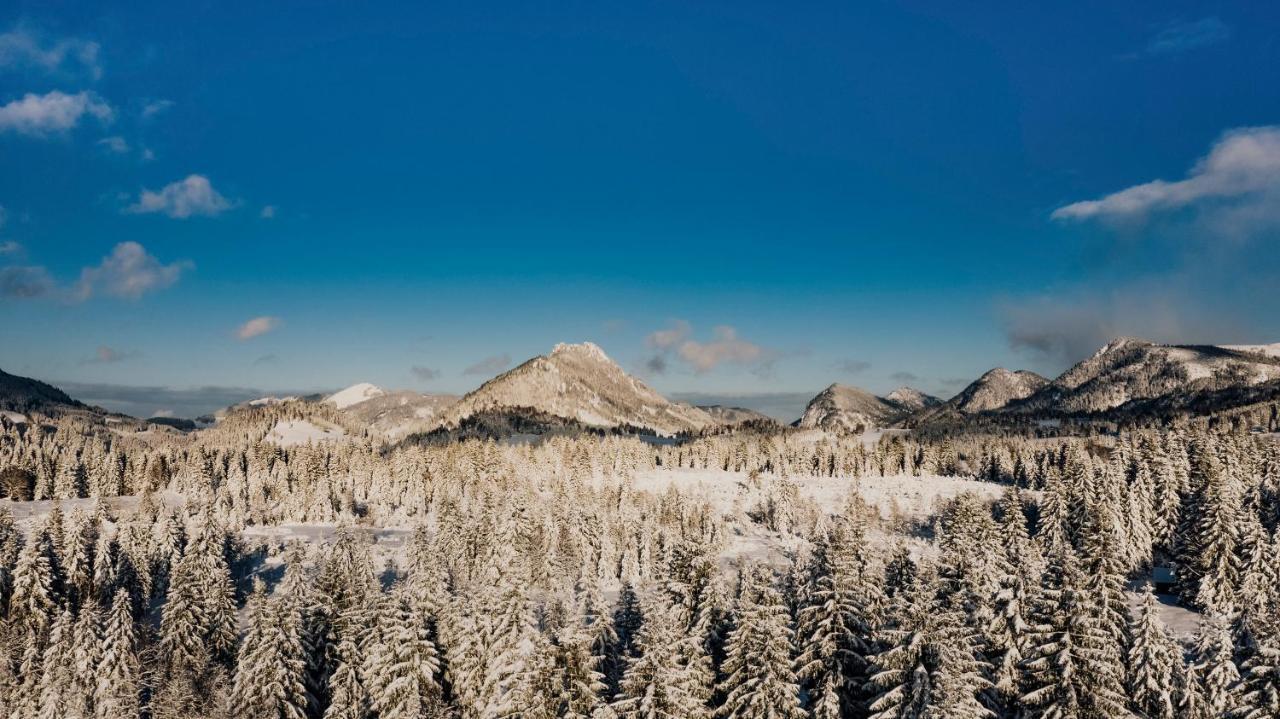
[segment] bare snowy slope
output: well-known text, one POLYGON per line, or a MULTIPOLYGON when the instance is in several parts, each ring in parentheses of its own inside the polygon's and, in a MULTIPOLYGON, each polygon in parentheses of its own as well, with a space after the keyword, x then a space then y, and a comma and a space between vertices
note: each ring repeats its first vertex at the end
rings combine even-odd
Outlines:
POLYGON ((334 405, 341 410, 373 398, 382 396, 386 394, 385 390, 375 385, 367 383, 358 383, 337 392, 327 397, 324 401, 334 405))
POLYGON ((530 408, 555 416, 574 420, 588 426, 604 428, 634 426, 669 435, 685 431, 695 431, 717 423, 709 414, 695 407, 673 403, 637 379, 627 374, 596 345, 588 342, 580 344, 558 344, 549 355, 536 357, 493 379, 466 395, 441 415, 440 426, 454 426, 473 414, 506 408, 530 408))
POLYGON ((802 428, 816 428, 843 434, 857 434, 876 427, 884 427, 907 414, 900 406, 856 387, 838 384, 832 384, 812 399, 795 426, 802 428))
POLYGON ((1123 408, 1128 405, 1174 397, 1210 392, 1220 393, 1236 389, 1245 389, 1280 379, 1280 359, 1267 353, 1273 345, 1243 348, 1203 345, 1163 345, 1132 338, 1119 338, 1106 345, 1091 357, 1072 367, 1055 380, 1024 400, 1011 405, 1008 410, 1025 413, 1053 412, 1066 413, 1094 413, 1123 408))

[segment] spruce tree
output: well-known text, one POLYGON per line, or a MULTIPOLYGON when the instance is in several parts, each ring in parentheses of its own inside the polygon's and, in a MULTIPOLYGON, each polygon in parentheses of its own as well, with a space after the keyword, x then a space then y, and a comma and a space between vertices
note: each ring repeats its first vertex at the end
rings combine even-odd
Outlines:
POLYGON ((1128 681, 1130 702, 1134 708, 1152 719, 1174 719, 1177 715, 1177 702, 1174 692, 1182 662, 1179 649, 1159 618, 1157 600, 1149 584, 1144 587, 1142 603, 1131 630, 1132 642, 1128 655, 1129 677, 1128 681))
POLYGON ((743 595, 740 600, 736 627, 729 635, 720 692, 726 698, 717 715, 734 719, 802 719, 805 715, 799 704, 799 690, 792 667, 793 637, 786 605, 781 596, 772 585, 770 573, 764 566, 747 567, 743 595))

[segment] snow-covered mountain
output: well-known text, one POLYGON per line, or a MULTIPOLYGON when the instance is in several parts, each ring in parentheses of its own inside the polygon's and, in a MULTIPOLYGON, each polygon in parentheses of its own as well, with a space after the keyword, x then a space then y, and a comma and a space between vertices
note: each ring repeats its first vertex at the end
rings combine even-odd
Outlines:
POLYGON ((334 405, 341 410, 373 398, 385 395, 386 391, 379 387, 370 383, 362 382, 353 385, 326 397, 324 401, 334 405))
POLYGON ((593 427, 608 428, 626 426, 645 428, 660 434, 670 435, 685 431, 695 431, 717 423, 704 410, 670 401, 637 379, 629 375, 593 343, 558 344, 549 355, 536 357, 487 382, 444 411, 440 419, 440 426, 457 426, 463 419, 478 413, 506 408, 529 408, 593 427))
POLYGON ((778 424, 776 420, 760 412, 745 408, 720 405, 697 405, 697 408, 705 412, 721 425, 731 426, 747 422, 763 422, 773 424, 778 424))
POLYGON ((1194 345, 1164 345, 1127 337, 1110 342, 1091 357, 1079 363, 1029 397, 1010 406, 1008 410, 1025 413, 1094 413, 1122 409, 1141 403, 1206 393, 1221 393, 1247 389, 1280 380, 1280 358, 1276 345, 1230 346, 1194 345))
POLYGON ((913 412, 930 407, 936 406, 942 403, 941 399, 908 386, 902 386, 885 395, 883 399, 908 412, 913 412))
POLYGON ((415 432, 431 429, 438 424, 440 413, 459 400, 458 396, 443 394, 427 394, 406 390, 389 391, 342 408, 343 414, 356 420, 370 429, 373 433, 393 439, 399 438, 415 432))
POLYGON ((988 371, 944 404, 949 408, 964 414, 972 414, 1003 409, 1011 403, 1021 400, 1034 394, 1049 384, 1049 380, 1033 372, 1025 370, 1010 370, 1000 367, 988 371))
POLYGON ((896 404, 859 388, 836 383, 831 385, 814 397, 806 407, 804 413, 794 425, 801 428, 817 428, 844 434, 855 434, 877 427, 885 426, 901 418, 906 412, 896 404))

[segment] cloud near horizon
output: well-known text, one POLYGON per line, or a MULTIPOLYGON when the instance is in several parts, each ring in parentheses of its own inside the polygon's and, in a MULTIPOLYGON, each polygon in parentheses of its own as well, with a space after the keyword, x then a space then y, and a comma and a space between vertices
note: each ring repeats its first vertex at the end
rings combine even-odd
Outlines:
POLYGON ((0 132, 9 131, 32 137, 46 137, 66 132, 77 126, 83 117, 92 116, 105 125, 114 119, 114 109, 94 93, 85 91, 71 95, 55 90, 42 95, 29 93, 0 107, 0 132))
POLYGON ((219 193, 204 175, 192 174, 182 180, 173 182, 158 191, 143 189, 137 201, 124 209, 127 214, 146 214, 161 213, 173 219, 185 219, 195 216, 215 216, 232 208, 235 204, 219 193))
POLYGON ((436 379, 440 376, 440 371, 436 369, 424 366, 415 365, 410 368, 411 374, 420 381, 426 382, 436 379))
POLYGON ((741 338, 736 328, 729 325, 719 325, 713 328, 711 340, 703 342, 692 338, 693 330, 689 322, 677 319, 672 320, 669 327, 652 332, 646 337, 645 345, 655 353, 643 362, 644 369, 652 374, 664 374, 670 366, 669 358, 676 358, 698 375, 705 374, 725 365, 746 366, 750 372, 764 378, 772 376, 775 364, 781 353, 741 338))
POLYGON ((281 323, 279 317, 269 316, 259 316, 251 319, 240 325, 236 331, 236 338, 241 342, 264 335, 278 328, 281 323))
POLYGON ((127 360, 138 356, 138 352, 128 351, 121 351, 105 345, 100 345, 96 350, 93 356, 85 359, 81 360, 80 365, 101 364, 112 364, 127 360))

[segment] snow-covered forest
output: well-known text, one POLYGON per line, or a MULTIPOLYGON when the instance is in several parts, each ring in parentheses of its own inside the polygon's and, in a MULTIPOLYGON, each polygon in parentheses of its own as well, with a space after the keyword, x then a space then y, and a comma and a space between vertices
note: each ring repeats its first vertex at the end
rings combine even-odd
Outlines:
POLYGON ((549 437, 536 442, 383 443, 359 434, 284 447, 266 441, 276 423, 324 410, 290 403, 238 413, 196 434, 140 437, 67 418, 45 426, 0 422, 0 467, 8 500, 0 501, 0 710, 11 719, 153 717, 407 718, 582 717, 920 718, 927 717, 1280 717, 1280 444, 1263 435, 1203 426, 1124 432, 1114 437, 1038 439, 990 434, 923 440, 900 434, 872 440, 805 431, 737 432, 660 445, 622 436, 549 437), (1186 627, 1168 624, 1174 611, 1196 620, 1186 627))

